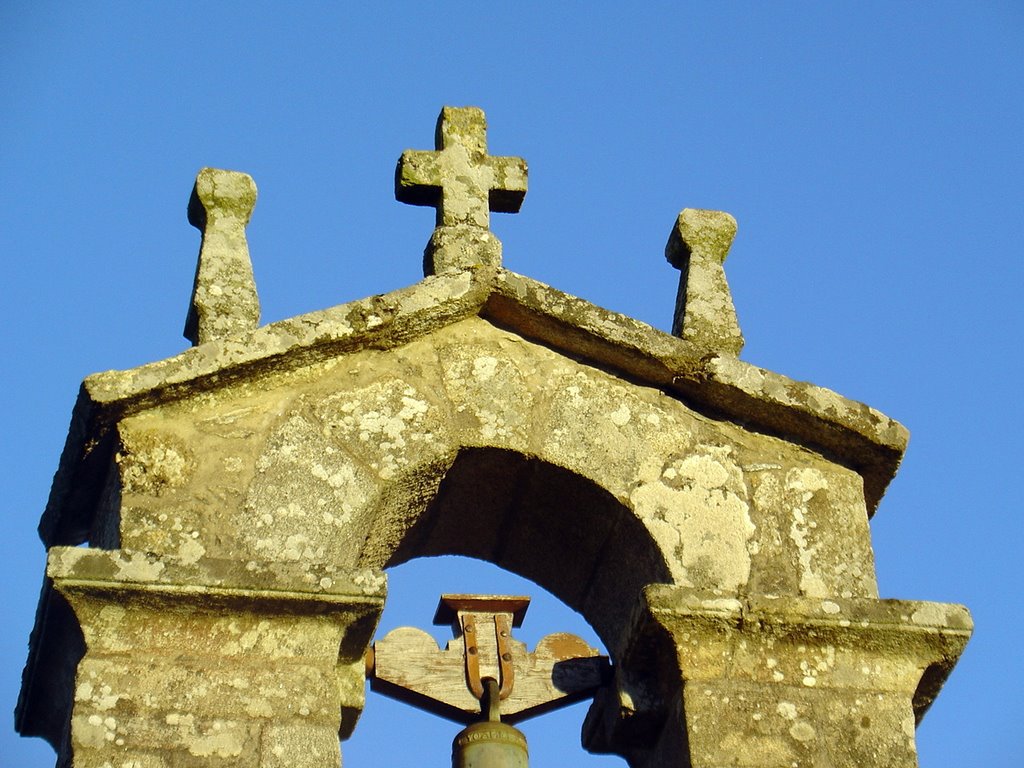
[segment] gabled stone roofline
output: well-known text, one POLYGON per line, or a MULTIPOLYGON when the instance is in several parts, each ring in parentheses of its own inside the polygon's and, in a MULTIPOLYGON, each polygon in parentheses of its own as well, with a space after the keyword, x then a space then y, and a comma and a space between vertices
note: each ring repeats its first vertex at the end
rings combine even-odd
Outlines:
POLYGON ((861 473, 870 515, 899 466, 909 435, 902 425, 870 407, 809 383, 797 382, 732 357, 708 355, 692 343, 502 268, 479 266, 429 277, 413 286, 269 324, 243 333, 194 346, 171 358, 127 370, 98 373, 85 378, 73 414, 71 427, 39 532, 47 546, 81 543, 88 535, 89 516, 102 489, 94 487, 100 474, 87 469, 110 455, 112 426, 125 416, 244 381, 293 370, 362 349, 392 349, 468 317, 478 316, 573 358, 625 376, 642 385, 655 387, 711 414, 803 444, 861 473))

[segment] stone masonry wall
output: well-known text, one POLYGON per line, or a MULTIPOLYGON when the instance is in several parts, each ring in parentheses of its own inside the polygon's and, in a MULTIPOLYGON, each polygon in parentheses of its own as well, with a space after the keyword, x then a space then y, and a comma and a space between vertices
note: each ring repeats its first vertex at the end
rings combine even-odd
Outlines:
MULTIPOLYGON (((867 519, 859 475, 801 447, 706 416, 655 389, 639 387, 474 318, 440 330, 387 354, 369 350, 254 385, 245 384, 146 411, 121 423, 117 466, 121 482, 120 546, 170 556, 187 565, 208 557, 261 561, 328 563, 340 570, 389 565, 408 530, 417 523, 462 449, 499 449, 559 467, 608 491, 620 507, 640 522, 673 584, 695 588, 827 597, 877 597, 867 519)), ((476 502, 481 510, 500 509, 506 516, 523 514, 482 488, 476 502)), ((571 589, 552 574, 544 585, 572 599, 571 589)), ((606 562, 596 568, 621 569, 630 563, 606 562)), ((561 515, 586 515, 587 511, 565 509, 561 515)), ((499 516, 493 526, 509 527, 499 516)))

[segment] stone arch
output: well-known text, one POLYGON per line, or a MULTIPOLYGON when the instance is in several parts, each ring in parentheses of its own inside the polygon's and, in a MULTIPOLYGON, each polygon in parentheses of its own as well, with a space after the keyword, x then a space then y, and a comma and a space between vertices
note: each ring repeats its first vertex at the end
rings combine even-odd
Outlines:
MULTIPOLYGON (((251 552, 254 559, 331 562, 341 568, 382 567, 424 553, 468 554, 506 566, 548 587, 572 607, 587 613, 608 642, 609 623, 589 601, 592 595, 612 593, 621 600, 616 612, 628 612, 640 587, 653 581, 740 593, 750 581, 759 545, 755 533, 771 534, 770 526, 759 524, 752 483, 785 472, 797 459, 798 447, 764 436, 776 461, 765 464, 760 447, 735 424, 699 414, 680 399, 570 359, 475 318, 403 348, 397 360, 362 352, 313 381, 261 402, 258 413, 276 412, 273 423, 252 423, 261 438, 251 474, 244 479, 244 502, 228 512, 230 523, 219 530, 234 551, 251 552), (550 532, 552 542, 578 540, 580 566, 572 571, 573 586, 517 553, 516 531, 550 532)), ((133 546, 151 550, 163 544, 146 540, 133 546)))
POLYGON ((649 583, 671 583, 671 574, 656 541, 632 510, 592 480, 541 459, 505 449, 462 446, 451 459, 432 498, 414 500, 414 489, 423 487, 422 475, 438 471, 434 463, 402 477, 380 497, 380 506, 359 562, 360 567, 388 568, 416 558, 443 555, 461 555, 485 560, 536 583, 582 614, 608 647, 612 647, 642 588, 649 583))

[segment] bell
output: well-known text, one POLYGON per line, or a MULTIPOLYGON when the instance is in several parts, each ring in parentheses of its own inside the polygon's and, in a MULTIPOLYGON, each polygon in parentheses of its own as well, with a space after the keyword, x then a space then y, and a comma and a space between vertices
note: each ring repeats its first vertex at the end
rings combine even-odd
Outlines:
POLYGON ((528 750, 525 736, 517 729, 508 724, 488 720, 474 723, 468 726, 455 737, 452 746, 452 768, 528 768, 528 750))
POLYGON ((481 700, 482 712, 486 719, 469 725, 454 738, 452 746, 452 768, 528 768, 528 750, 525 736, 517 729, 500 721, 500 696, 498 683, 494 678, 486 677, 481 680, 484 694, 481 700))

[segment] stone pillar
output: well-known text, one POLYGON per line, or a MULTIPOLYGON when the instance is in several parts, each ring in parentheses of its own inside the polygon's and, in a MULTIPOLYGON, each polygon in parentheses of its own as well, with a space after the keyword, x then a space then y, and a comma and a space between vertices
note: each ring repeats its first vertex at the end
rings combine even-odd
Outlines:
POLYGON ((591 709, 583 737, 589 750, 623 754, 635 768, 724 768, 731 765, 764 768, 861 768, 865 766, 916 767, 915 728, 971 635, 971 619, 962 606, 931 603, 865 599, 812 599, 800 597, 724 597, 677 587, 654 585, 647 588, 631 628, 620 645, 617 687, 591 709))
MULTIPOLYGON (((86 649, 66 690, 42 673, 27 681, 28 698, 63 698, 70 722, 62 738, 49 733, 51 741, 61 741, 58 765, 76 768, 177 768, 181 766, 268 768, 337 768, 340 762, 339 738, 349 735, 363 706, 365 673, 363 658, 383 606, 385 580, 381 572, 323 573, 279 563, 211 561, 190 565, 127 551, 56 547, 50 550, 47 574, 53 586, 49 601, 66 601, 77 619, 86 649)), ((39 669, 53 660, 37 657, 29 667, 39 669)))

